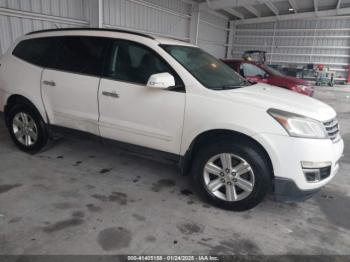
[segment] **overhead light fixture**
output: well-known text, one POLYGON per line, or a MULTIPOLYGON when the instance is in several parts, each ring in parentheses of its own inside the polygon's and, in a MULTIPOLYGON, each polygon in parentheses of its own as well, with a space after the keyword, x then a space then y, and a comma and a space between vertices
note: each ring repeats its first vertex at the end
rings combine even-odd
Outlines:
POLYGON ((288 9, 290 12, 294 11, 294 8, 290 8, 288 9))

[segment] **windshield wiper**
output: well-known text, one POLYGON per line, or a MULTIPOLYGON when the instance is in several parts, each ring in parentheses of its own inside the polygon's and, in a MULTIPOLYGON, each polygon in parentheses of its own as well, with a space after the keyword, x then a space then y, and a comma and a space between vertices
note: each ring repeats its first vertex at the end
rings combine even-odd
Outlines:
POLYGON ((244 80, 240 81, 240 84, 239 85, 229 84, 221 86, 223 87, 217 88, 215 89, 217 90, 226 90, 235 89, 242 88, 246 86, 250 86, 252 84, 248 81, 250 80, 243 79, 244 80))
POLYGON ((242 79, 241 84, 243 86, 249 86, 253 84, 248 80, 246 79, 242 79))
POLYGON ((240 85, 225 85, 221 87, 222 90, 226 90, 235 89, 242 88, 242 86, 240 85))
MULTIPOLYGON (((215 90, 229 90, 242 88, 247 85, 243 85, 241 82, 240 84, 236 85, 238 84, 229 84, 217 87, 213 87, 210 89, 215 90)), ((249 83, 248 81, 247 83, 249 83)))

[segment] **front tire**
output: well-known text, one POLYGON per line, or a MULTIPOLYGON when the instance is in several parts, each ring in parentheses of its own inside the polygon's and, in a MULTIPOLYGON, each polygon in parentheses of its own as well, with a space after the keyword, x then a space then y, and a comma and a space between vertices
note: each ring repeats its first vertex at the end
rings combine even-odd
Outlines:
POLYGON ((236 211, 244 211, 252 208, 259 204, 270 190, 272 182, 272 171, 267 161, 265 152, 260 148, 250 141, 236 141, 226 138, 214 142, 209 145, 201 147, 197 152, 193 166, 193 175, 194 181, 200 194, 213 205, 229 210, 236 211))
POLYGON ((48 130, 40 114, 33 107, 23 104, 17 104, 10 109, 7 118, 7 124, 10 136, 19 149, 27 153, 34 154, 40 152, 47 144, 49 140, 48 130))

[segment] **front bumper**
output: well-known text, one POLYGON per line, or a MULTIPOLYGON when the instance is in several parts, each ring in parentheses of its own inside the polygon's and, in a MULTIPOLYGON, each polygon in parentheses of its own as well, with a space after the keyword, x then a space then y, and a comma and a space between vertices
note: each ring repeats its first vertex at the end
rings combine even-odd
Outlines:
POLYGON ((308 88, 306 89, 302 89, 301 88, 300 93, 308 96, 313 97, 314 93, 314 89, 312 88, 308 88))
POLYGON ((314 89, 310 89, 307 93, 308 96, 313 97, 314 95, 314 89))
POLYGON ((295 138, 282 135, 264 134, 260 134, 254 137, 265 149, 269 155, 274 169, 275 185, 275 193, 281 195, 286 198, 288 191, 295 200, 295 195, 308 196, 321 188, 332 180, 338 171, 339 167, 339 161, 343 154, 344 144, 342 139, 335 143, 328 139, 313 139, 295 138), (331 162, 331 168, 330 175, 318 182, 308 182, 303 171, 301 163, 304 162, 313 162, 317 163, 322 162, 331 162))
POLYGON ((310 198, 315 194, 320 191, 321 188, 310 190, 300 190, 297 186, 293 180, 288 179, 279 177, 275 177, 274 182, 274 198, 276 201, 287 202, 297 202, 306 200, 310 198))

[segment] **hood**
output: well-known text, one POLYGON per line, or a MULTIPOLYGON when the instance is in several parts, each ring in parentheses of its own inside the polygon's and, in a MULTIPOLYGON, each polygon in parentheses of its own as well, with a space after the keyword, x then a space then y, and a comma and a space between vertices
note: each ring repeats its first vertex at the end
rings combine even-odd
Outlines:
POLYGON ((275 78, 279 78, 277 79, 280 80, 280 81, 290 85, 291 84, 302 85, 306 86, 310 86, 309 82, 305 80, 289 76, 278 76, 274 75, 275 78))
POLYGON ((309 117, 323 122, 335 118, 336 114, 335 110, 333 108, 322 102, 313 98, 291 91, 277 87, 272 86, 265 84, 255 84, 255 85, 233 90, 222 91, 221 94, 227 96, 230 100, 234 100, 237 103, 242 103, 261 108, 266 111, 271 108, 282 110, 293 113, 309 117))

